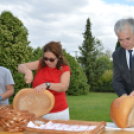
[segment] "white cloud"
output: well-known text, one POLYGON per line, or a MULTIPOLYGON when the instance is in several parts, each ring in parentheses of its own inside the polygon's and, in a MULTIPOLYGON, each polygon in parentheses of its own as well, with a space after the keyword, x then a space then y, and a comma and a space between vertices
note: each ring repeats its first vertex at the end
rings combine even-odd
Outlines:
POLYGON ((115 22, 120 18, 133 17, 134 10, 134 6, 123 5, 119 4, 106 4, 104 1, 100 0, 64 0, 56 0, 58 1, 50 0, 39 0, 41 1, 31 0, 27 1, 25 0, 21 0, 19 1, 15 0, 9 1, 11 0, 5 0, 7 1, 0 0, 0 12, 5 11, 3 10, 8 10, 12 12, 14 16, 18 17, 24 24, 28 30, 29 32, 29 39, 32 43, 30 45, 34 47, 41 46, 41 47, 48 42, 52 40, 59 41, 63 44, 63 48, 65 48, 67 52, 70 52, 73 56, 74 52, 74 51, 78 51, 78 46, 82 45, 83 40, 83 36, 82 34, 83 32, 84 34, 87 17, 88 19, 89 17, 92 24, 91 31, 92 31, 92 35, 101 40, 103 45, 105 49, 111 49, 112 53, 114 51, 117 38, 115 35, 113 30, 115 22))

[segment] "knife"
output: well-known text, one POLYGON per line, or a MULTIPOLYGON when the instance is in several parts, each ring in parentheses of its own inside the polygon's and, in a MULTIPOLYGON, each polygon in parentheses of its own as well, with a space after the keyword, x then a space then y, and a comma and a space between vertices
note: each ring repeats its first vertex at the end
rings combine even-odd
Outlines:
POLYGON ((29 89, 31 84, 29 82, 28 87, 29 89))
MULTIPOLYGON (((28 98, 30 98, 30 89, 28 89, 28 98)), ((31 84, 32 83, 28 83, 28 88, 30 88, 31 84)))

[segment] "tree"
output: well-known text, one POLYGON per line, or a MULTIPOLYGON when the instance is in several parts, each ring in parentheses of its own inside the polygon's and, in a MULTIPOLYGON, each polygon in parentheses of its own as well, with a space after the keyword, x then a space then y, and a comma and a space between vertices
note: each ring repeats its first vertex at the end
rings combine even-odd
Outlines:
POLYGON ((119 39, 116 44, 115 50, 117 50, 120 46, 120 44, 119 39))
POLYGON ((110 60, 111 59, 106 56, 102 56, 102 57, 97 58, 95 62, 96 66, 98 70, 98 72, 95 74, 96 78, 95 77, 96 80, 100 78, 105 71, 106 70, 112 69, 111 70, 113 69, 113 62, 110 60), (101 71, 99 71, 99 70, 100 70, 101 71))
POLYGON ((105 71, 99 80, 99 83, 102 83, 107 82, 105 83, 112 81, 113 75, 113 70, 105 70, 105 71))
POLYGON ((28 38, 28 32, 27 30, 21 21, 17 18, 12 15, 12 13, 8 11, 5 11, 1 13, 0 18, 0 52, 0 56, 1 58, 0 63, 1 65, 6 67, 10 69, 13 75, 14 74, 17 72, 17 65, 21 63, 23 63, 27 60, 28 60, 29 53, 27 53, 28 49, 27 48, 30 42, 29 42, 27 38, 28 38))
POLYGON ((114 90, 112 86, 113 72, 113 70, 105 70, 105 71, 100 78, 97 83, 96 88, 95 90, 94 88, 94 91, 103 92, 114 92, 114 90))
POLYGON ((110 58, 112 57, 112 53, 110 49, 108 49, 104 52, 104 56, 108 56, 106 57, 110 58))
POLYGON ((26 86, 23 82, 24 82, 22 75, 18 73, 17 68, 18 64, 23 63, 30 60, 31 55, 32 51, 32 47, 28 46, 30 42, 29 42, 27 38, 28 38, 28 32, 26 28, 21 21, 16 17, 14 17, 12 13, 8 11, 5 11, 1 13, 0 18, 0 55, 1 59, 0 61, 0 65, 6 67, 11 71, 16 84, 15 85, 15 93, 19 90, 21 89, 22 85, 20 84, 24 84, 23 87, 27 87, 26 86))
POLYGON ((84 40, 81 47, 80 45, 79 47, 79 51, 80 49, 81 56, 80 56, 77 58, 79 63, 81 64, 87 77, 89 85, 90 84, 92 84, 95 80, 95 75, 97 71, 97 68, 95 62, 96 58, 100 55, 100 50, 102 50, 102 46, 100 41, 94 37, 92 36, 91 29, 91 24, 89 18, 87 20, 86 29, 83 35, 84 35, 84 40))
POLYGON ((43 48, 37 47, 37 48, 33 50, 33 57, 32 61, 34 61, 38 60, 43 57, 43 48))

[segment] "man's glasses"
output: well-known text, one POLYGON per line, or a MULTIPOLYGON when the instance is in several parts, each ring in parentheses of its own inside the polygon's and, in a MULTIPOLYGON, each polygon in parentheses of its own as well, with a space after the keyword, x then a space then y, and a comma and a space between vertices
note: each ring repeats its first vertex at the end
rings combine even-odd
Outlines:
POLYGON ((50 58, 44 57, 44 60, 47 61, 49 60, 50 62, 54 62, 56 58, 50 58))

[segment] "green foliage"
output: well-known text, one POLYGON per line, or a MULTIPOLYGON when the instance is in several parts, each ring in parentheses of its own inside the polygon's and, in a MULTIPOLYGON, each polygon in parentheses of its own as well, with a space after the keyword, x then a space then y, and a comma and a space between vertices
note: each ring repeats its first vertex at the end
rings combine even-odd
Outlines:
POLYGON ((96 78, 94 79, 99 79, 105 71, 106 70, 113 69, 113 63, 110 59, 110 58, 106 56, 102 56, 102 57, 97 58, 95 62, 96 66, 96 70, 97 70, 95 73, 96 78))
POLYGON ((27 52, 27 47, 30 42, 27 39, 28 34, 27 29, 26 29, 21 21, 12 15, 12 13, 5 11, 4 13, 3 11, 0 17, 0 51, 0 57, 2 57, 0 61, 0 63, 1 65, 6 67, 10 69, 12 73, 13 74, 17 72, 17 65, 21 63, 24 63, 29 56, 27 52))
POLYGON ((87 78, 84 72, 83 71, 83 70, 79 65, 77 61, 76 61, 74 57, 73 57, 64 50, 63 52, 65 57, 68 61, 70 65, 71 73, 70 85, 68 91, 67 89, 67 94, 70 95, 77 95, 88 94, 90 86, 87 84, 87 78))
POLYGON ((101 77, 99 81, 99 83, 102 83, 100 84, 105 83, 106 83, 112 80, 113 76, 113 70, 106 70, 102 76, 101 77))
POLYGON ((109 81, 109 82, 101 84, 99 83, 96 84, 96 87, 94 91, 97 92, 114 92, 114 90, 112 86, 112 81, 109 81))
POLYGON ((119 39, 116 44, 115 50, 117 50, 120 46, 120 44, 119 39))
POLYGON ((112 51, 109 49, 106 50, 102 52, 100 52, 98 57, 107 56, 105 57, 111 58, 112 56, 112 51))
MULTIPOLYGON (((31 62, 34 61, 36 61, 43 57, 43 49, 42 51, 43 48, 38 47, 34 49, 33 49, 31 58, 31 62)), ((35 76, 36 72, 36 70, 34 70, 33 73, 33 78, 35 76)))
MULTIPOLYGON (((96 75, 95 77, 96 73, 97 75, 98 69, 95 62, 97 57, 100 55, 100 50, 102 50, 102 46, 100 41, 97 39, 96 39, 92 36, 91 29, 91 24, 89 18, 87 20, 86 29, 83 35, 84 35, 84 40, 82 46, 79 46, 79 51, 80 49, 81 56, 78 57, 78 61, 82 67, 86 75, 88 80, 88 84, 93 85, 91 84, 95 82, 93 81, 96 81, 96 75)), ((91 88, 92 90, 92 85, 91 88)))
POLYGON ((37 48, 33 50, 32 55, 33 53, 33 59, 32 57, 31 61, 35 61, 41 59, 39 58, 43 57, 43 48, 37 47, 37 48))
MULTIPOLYGON (((23 86, 19 86, 20 82, 21 84, 24 78, 20 77, 17 80, 19 74, 17 70, 17 68, 18 64, 23 63, 27 61, 28 61, 32 51, 32 50, 33 49, 28 46, 30 42, 27 40, 28 36, 28 32, 27 30, 21 21, 17 18, 13 16, 11 12, 7 11, 5 11, 1 13, 0 18, 0 55, 1 59, 0 61, 0 65, 6 67, 10 70, 12 74, 16 84, 15 85, 15 93, 23 87, 26 85, 24 84, 23 86)), ((12 100, 13 98, 14 97, 9 98, 12 100)))
MULTIPOLYGON (((88 85, 89 83, 91 87, 91 91, 103 91, 103 86, 99 87, 100 85, 100 83, 98 81, 101 77, 105 71, 106 70, 113 69, 113 64, 111 60, 110 61, 111 56, 111 52, 112 51, 108 50, 104 53, 103 51, 102 53, 103 47, 100 41, 101 40, 99 40, 92 36, 91 29, 91 24, 89 19, 87 19, 86 29, 84 33, 84 40, 82 46, 79 46, 80 52, 81 52, 81 56, 77 58, 78 60, 78 61, 84 70, 85 73, 88 79, 88 85), (102 87, 102 89, 98 89, 102 87)), ((111 86, 112 88, 111 81, 111 80, 106 79, 109 81, 104 83, 106 84, 102 84, 109 87, 111 86)))
POLYGON ((106 56, 103 56, 98 58, 97 57, 96 61, 95 61, 97 66, 99 66, 105 70, 109 69, 113 69, 113 63, 110 59, 110 58, 106 56))
POLYGON ((113 92, 114 91, 112 85, 113 74, 113 70, 105 70, 105 71, 98 81, 95 83, 95 86, 94 91, 103 92, 113 92))

